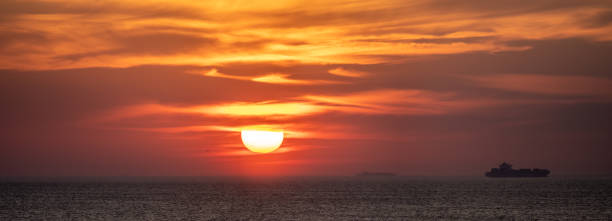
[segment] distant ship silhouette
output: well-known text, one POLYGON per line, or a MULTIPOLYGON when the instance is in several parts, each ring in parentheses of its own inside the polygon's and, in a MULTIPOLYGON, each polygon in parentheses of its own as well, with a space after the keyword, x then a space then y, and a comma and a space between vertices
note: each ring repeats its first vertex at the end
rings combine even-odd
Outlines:
POLYGON ((550 173, 550 171, 546 169, 540 169, 536 168, 532 169, 520 169, 518 170, 512 169, 512 165, 505 162, 501 163, 498 168, 490 168, 492 169, 484 174, 486 175, 484 176, 497 178, 498 177, 547 177, 550 173))
POLYGON ((358 174, 355 176, 364 177, 389 177, 396 176, 396 174, 384 172, 362 172, 358 174))

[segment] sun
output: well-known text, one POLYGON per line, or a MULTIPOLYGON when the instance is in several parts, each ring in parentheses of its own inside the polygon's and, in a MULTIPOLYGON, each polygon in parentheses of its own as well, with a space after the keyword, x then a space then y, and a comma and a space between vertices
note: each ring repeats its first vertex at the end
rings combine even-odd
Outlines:
POLYGON ((268 153, 273 151, 279 148, 283 141, 284 135, 283 131, 256 130, 249 129, 241 130, 242 141, 246 148, 253 152, 258 153, 268 153))

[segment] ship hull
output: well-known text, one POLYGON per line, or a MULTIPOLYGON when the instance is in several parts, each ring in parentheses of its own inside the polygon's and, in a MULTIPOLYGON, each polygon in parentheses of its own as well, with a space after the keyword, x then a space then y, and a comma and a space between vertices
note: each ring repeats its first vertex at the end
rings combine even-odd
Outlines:
POLYGON ((489 172, 485 173, 485 176, 495 178, 524 177, 546 177, 548 176, 550 172, 548 171, 528 172, 512 171, 509 171, 505 172, 489 172))

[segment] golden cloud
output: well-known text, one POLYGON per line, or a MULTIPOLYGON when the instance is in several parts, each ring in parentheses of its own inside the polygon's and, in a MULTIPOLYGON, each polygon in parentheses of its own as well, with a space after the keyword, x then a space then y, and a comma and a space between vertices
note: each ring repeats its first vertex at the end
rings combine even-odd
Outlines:
MULTIPOLYGON (((5 15, 0 30, 4 42, 0 47, 0 68, 31 69, 56 69, 103 66, 110 67, 124 67, 147 64, 190 65, 219 65, 236 62, 296 62, 308 64, 367 64, 392 62, 402 56, 463 53, 478 51, 493 52, 528 49, 530 47, 507 45, 508 40, 582 37, 598 41, 611 40, 611 26, 586 24, 580 22, 575 18, 600 17, 605 11, 600 3, 576 3, 575 7, 553 7, 541 1, 510 7, 495 7, 491 5, 465 4, 474 6, 444 7, 437 1, 286 1, 270 4, 266 1, 249 2, 235 1, 147 1, 100 1, 96 2, 59 0, 47 1, 29 1, 30 6, 39 6, 40 12, 14 11, 5 15)), ((298 84, 304 83, 279 74, 262 78, 267 82, 298 84)), ((355 77, 362 74, 341 69, 330 70, 332 74, 355 77)), ((10 1, 1 5, 15 9, 23 3, 10 1)))
MULTIPOLYGON (((345 82, 325 80, 312 80, 294 79, 290 78, 290 74, 276 73, 270 73, 261 75, 251 76, 239 76, 221 73, 216 69, 212 69, 202 73, 205 76, 212 77, 216 77, 229 79, 249 81, 272 84, 297 85, 307 85, 330 84, 344 84, 345 82)), ((192 72, 191 73, 199 73, 201 72, 192 72)))

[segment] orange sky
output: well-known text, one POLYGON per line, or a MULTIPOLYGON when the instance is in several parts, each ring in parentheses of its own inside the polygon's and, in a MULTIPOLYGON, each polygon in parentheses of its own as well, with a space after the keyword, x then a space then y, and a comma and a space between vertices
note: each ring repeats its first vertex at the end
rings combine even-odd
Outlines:
POLYGON ((612 116, 612 4, 608 1, 352 1, 118 1, 10 0, 0 2, 0 116, 1 122, 0 175, 349 175, 366 170, 394 172, 405 175, 477 175, 505 160, 520 166, 549 168, 562 174, 611 174, 612 116), (256 125, 265 125, 285 130, 285 141, 278 151, 265 155, 250 153, 242 146, 239 129, 256 125))

